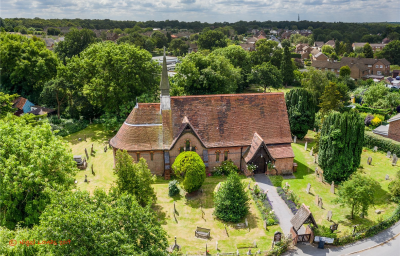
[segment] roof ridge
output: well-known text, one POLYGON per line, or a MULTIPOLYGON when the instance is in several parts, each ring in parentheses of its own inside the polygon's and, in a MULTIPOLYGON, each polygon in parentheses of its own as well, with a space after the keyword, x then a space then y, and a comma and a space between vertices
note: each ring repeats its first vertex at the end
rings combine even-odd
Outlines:
POLYGON ((187 98, 204 97, 211 97, 224 96, 228 97, 241 96, 256 96, 275 95, 280 95, 285 94, 282 92, 270 92, 266 93, 249 93, 231 94, 219 94, 201 95, 195 95, 177 96, 171 96, 171 98, 187 98))

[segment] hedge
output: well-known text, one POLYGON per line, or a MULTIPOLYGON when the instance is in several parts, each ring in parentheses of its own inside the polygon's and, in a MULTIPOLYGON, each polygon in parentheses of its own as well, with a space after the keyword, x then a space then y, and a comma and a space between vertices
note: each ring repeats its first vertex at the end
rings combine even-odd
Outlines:
POLYGON ((291 58, 301 58, 301 54, 293 53, 291 53, 291 58))
POLYGON ((371 149, 375 146, 377 146, 379 151, 385 152, 389 151, 393 154, 395 154, 400 157, 400 142, 395 141, 391 139, 375 134, 374 133, 369 131, 365 131, 364 136, 364 147, 366 147, 371 149))
POLYGON ((56 134, 63 137, 82 130, 86 128, 89 124, 89 121, 85 120, 80 120, 66 119, 68 120, 62 119, 57 121, 53 119, 49 119, 52 130, 58 130, 60 131, 56 134))
POLYGON ((379 114, 385 116, 386 119, 388 116, 392 111, 392 109, 377 109, 356 105, 356 109, 360 112, 362 112, 374 114, 379 114))

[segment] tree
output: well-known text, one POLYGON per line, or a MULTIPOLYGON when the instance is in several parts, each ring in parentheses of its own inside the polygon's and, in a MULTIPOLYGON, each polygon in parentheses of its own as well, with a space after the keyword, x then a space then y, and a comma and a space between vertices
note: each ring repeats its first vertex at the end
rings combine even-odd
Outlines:
POLYGON ((1 172, 0 179, 0 209, 2 213, 1 225, 13 229, 18 222, 23 222, 22 226, 30 226, 39 222, 39 217, 50 201, 50 190, 62 191, 70 189, 74 183, 74 178, 77 168, 71 152, 68 145, 61 139, 54 135, 48 123, 35 123, 35 126, 28 124, 28 119, 24 118, 15 118, 11 116, 4 119, 0 119, 0 148, 3 148, 0 159, 0 168, 1 172))
POLYGON ((237 91, 238 84, 241 80, 240 69, 233 66, 224 56, 212 54, 206 56, 200 52, 188 54, 176 68, 176 74, 174 77, 174 82, 172 86, 182 87, 185 94, 192 95, 219 94, 233 93, 237 91))
POLYGON ((324 91, 326 86, 329 85, 329 80, 327 77, 327 72, 324 72, 313 68, 309 68, 308 72, 303 72, 303 76, 304 76, 301 82, 302 87, 303 87, 313 94, 317 105, 320 103, 320 98, 322 95, 324 91))
POLYGON ((289 48, 291 44, 289 40, 287 39, 283 39, 281 42, 281 45, 284 49, 287 45, 289 48))
POLYGON ((266 92, 266 87, 270 88, 271 87, 277 89, 281 87, 282 85, 282 78, 279 70, 273 65, 269 62, 268 63, 264 63, 260 65, 255 66, 252 71, 252 72, 249 77, 249 81, 250 81, 255 84, 261 85, 264 89, 264 92, 266 92))
POLYGON ((355 172, 360 164, 362 149, 364 138, 364 120, 355 112, 351 111, 342 114, 337 112, 331 112, 323 121, 320 138, 319 145, 318 163, 324 171, 323 175, 326 181, 329 182, 335 181, 335 183, 339 183, 348 179, 353 172, 355 172))
MULTIPOLYGON (((110 195, 100 189, 96 189, 91 197, 88 191, 68 191, 61 193, 52 193, 52 204, 45 209, 40 219, 40 225, 34 227, 30 232, 30 237, 34 237, 40 241, 55 241, 52 245, 29 246, 15 246, 13 251, 18 255, 91 255, 95 254, 114 255, 166 255, 161 253, 168 247, 166 231, 162 228, 157 216, 150 206, 141 207, 132 195, 124 194, 118 197, 111 193, 110 195), (30 254, 25 252, 29 250, 30 254)), ((9 239, 17 239, 15 236, 9 239)), ((27 235, 23 233, 17 235, 27 235)), ((23 240, 33 240, 28 238, 23 240)))
POLYGON ((275 59, 273 64, 280 68, 281 55, 281 51, 278 47, 278 43, 274 41, 270 40, 263 39, 259 40, 255 43, 256 49, 256 51, 252 51, 250 54, 252 63, 254 66, 263 64, 265 62, 269 62, 273 58, 275 59))
POLYGON ((55 51, 61 61, 62 60, 65 64, 65 58, 70 58, 73 56, 78 55, 91 44, 95 42, 96 38, 96 34, 92 30, 86 29, 78 30, 73 28, 65 35, 65 39, 57 44, 55 51))
POLYGON ((351 72, 350 68, 347 64, 346 66, 342 66, 340 69, 340 75, 341 77, 350 76, 351 72))
POLYGON ((177 176, 184 175, 183 183, 181 183, 184 189, 189 193, 196 191, 201 187, 206 177, 205 166, 202 160, 199 155, 195 152, 191 151, 186 151, 179 154, 176 158, 172 166, 172 168, 177 176))
POLYGON ((400 40, 394 40, 387 44, 380 53, 380 58, 385 58, 393 65, 400 65, 400 40))
POLYGON ((334 52, 334 48, 332 46, 328 45, 323 45, 321 49, 322 53, 327 54, 325 55, 330 55, 334 52))
POLYGON ((311 93, 304 89, 294 89, 285 94, 285 98, 289 120, 291 133, 299 139, 303 139, 309 130, 313 128, 315 119, 315 111, 316 105, 314 97, 311 93))
POLYGON ((76 86, 93 106, 107 112, 118 115, 125 118, 129 111, 122 109, 121 103, 135 103, 135 98, 145 93, 149 95, 156 95, 158 88, 160 67, 156 63, 151 60, 151 54, 145 50, 139 48, 128 44, 116 44, 110 41, 90 45, 79 56, 75 56, 68 60, 65 66, 59 67, 59 77, 65 78, 66 81, 76 86))
POLYGON ((213 30, 209 30, 205 32, 204 31, 200 34, 197 43, 198 43, 198 47, 202 50, 209 49, 207 50, 212 50, 216 48, 222 48, 227 46, 227 42, 224 34, 220 31, 213 30))
POLYGON ((66 102, 69 97, 70 99, 71 91, 73 90, 73 86, 62 78, 55 78, 45 83, 41 96, 43 98, 55 98, 57 102, 57 113, 59 120, 60 118, 60 109, 62 104, 66 102))
POLYGON ((32 102, 38 102, 39 97, 43 84, 55 76, 57 72, 58 61, 56 55, 46 48, 45 42, 35 36, 30 39, 20 35, 4 33, 0 33, 0 57, 1 81, 2 91, 13 94, 16 93, 30 100, 32 102))
POLYGON ((159 31, 155 31, 151 34, 151 38, 155 40, 155 46, 158 48, 162 48, 168 46, 168 41, 167 37, 161 32, 159 31))
POLYGON ((16 94, 10 95, 2 92, 0 92, 0 119, 4 118, 8 113, 13 113, 17 109, 13 108, 13 100, 17 98, 20 95, 16 94))
POLYGON ((341 100, 342 95, 339 91, 337 85, 336 87, 336 83, 330 82, 329 81, 329 85, 325 87, 324 93, 321 97, 321 102, 319 105, 323 114, 326 114, 331 111, 339 111, 342 106, 343 108, 343 103, 341 100))
POLYGON ((226 181, 221 184, 221 186, 214 196, 214 204, 215 206, 214 215, 220 219, 224 221, 231 222, 238 222, 244 218, 248 214, 249 210, 249 197, 245 189, 246 185, 241 182, 239 175, 235 172, 231 172, 228 177, 226 181))
POLYGON ((117 43, 119 44, 124 43, 128 43, 133 44, 139 47, 144 48, 145 48, 145 44, 147 39, 149 39, 142 35, 137 32, 133 32, 125 36, 123 36, 117 39, 117 43))
POLYGON ((351 176, 349 180, 345 181, 338 189, 338 197, 335 202, 339 203, 341 207, 348 206, 351 210, 351 219, 353 219, 355 215, 361 213, 365 216, 367 216, 369 207, 374 204, 375 192, 379 186, 380 186, 378 182, 366 176, 362 175, 358 173, 356 173, 351 176))
POLYGON ((393 108, 397 107, 400 103, 400 94, 396 92, 391 92, 389 88, 387 88, 384 84, 380 83, 372 85, 364 92, 363 98, 363 102, 369 106, 375 108, 393 108))
POLYGON ((374 52, 373 54, 373 50, 369 43, 366 43, 363 48, 363 52, 365 56, 365 58, 373 58, 374 52))
POLYGON ((396 202, 398 202, 400 199, 400 172, 399 170, 396 174, 395 178, 389 183, 388 187, 391 197, 392 200, 396 202))
POLYGON ((117 191, 120 195, 126 192, 129 194, 134 195, 139 204, 143 206, 155 203, 156 199, 156 195, 154 189, 151 185, 155 182, 155 176, 152 175, 148 167, 146 160, 142 158, 137 163, 133 163, 132 157, 128 154, 126 150, 122 151, 119 150, 116 152, 114 173, 117 177, 116 184, 117 191))
POLYGON ((179 37, 178 39, 173 39, 170 43, 168 48, 174 52, 174 55, 179 56, 186 54, 188 51, 189 46, 181 39, 179 37))
POLYGON ((294 74, 293 72, 294 70, 291 57, 291 54, 287 45, 284 49, 283 58, 282 57, 281 68, 281 73, 283 82, 286 86, 292 84, 294 80, 294 74))

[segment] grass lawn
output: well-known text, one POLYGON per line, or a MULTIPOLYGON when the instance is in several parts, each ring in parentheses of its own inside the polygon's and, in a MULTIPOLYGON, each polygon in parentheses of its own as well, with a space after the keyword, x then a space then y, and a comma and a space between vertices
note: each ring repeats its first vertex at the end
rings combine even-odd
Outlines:
POLYGON ((81 190, 86 190, 92 193, 96 187, 107 191, 116 178, 116 177, 113 173, 113 154, 111 149, 104 153, 104 147, 106 143, 114 135, 104 131, 101 126, 101 123, 89 126, 83 130, 65 137, 64 138, 69 144, 72 150, 73 155, 80 155, 85 158, 85 147, 87 150, 89 155, 88 164, 88 168, 85 170, 80 170, 76 176, 77 184, 77 188, 81 190), (94 156, 90 156, 90 152, 92 143, 95 152, 94 156), (89 183, 84 183, 85 175, 87 175, 89 183), (93 165, 95 175, 92 175, 91 169, 92 163, 93 165), (84 140, 86 134, 87 141, 84 140), (81 137, 81 141, 77 140, 81 137))
MULTIPOLYGON (((168 240, 169 244, 173 244, 175 235, 177 238, 177 242, 181 247, 183 253, 199 254, 205 252, 206 243, 210 254, 217 254, 216 241, 218 241, 219 252, 235 252, 238 243, 252 243, 256 240, 257 246, 253 251, 260 249, 261 251, 270 249, 274 231, 281 231, 279 225, 270 226, 266 232, 263 228, 263 222, 261 216, 252 199, 251 198, 250 211, 247 217, 250 229, 235 229, 231 223, 226 223, 214 218, 212 214, 214 210, 213 193, 219 182, 225 181, 225 177, 207 177, 202 187, 204 192, 190 198, 187 198, 184 191, 172 198, 168 196, 168 184, 164 182, 155 184, 154 187, 156 191, 158 200, 155 207, 163 227, 167 232, 169 236, 168 240), (211 229, 211 237, 209 240, 196 238, 194 234, 196 227, 201 227, 211 229), (173 202, 176 201, 176 208, 177 212, 175 221, 173 210, 173 202), (226 234, 224 224, 227 224, 229 238, 226 234), (202 218, 201 205, 204 212, 204 219, 202 218)), ((248 183, 251 179, 242 177, 244 182, 248 183)), ((249 249, 238 249, 242 252, 247 252, 249 249)))
POLYGON ((288 179, 283 181, 282 184, 289 183, 291 188, 300 198, 300 202, 310 207, 315 219, 318 224, 329 226, 333 223, 327 221, 326 218, 328 211, 331 210, 333 214, 332 220, 339 224, 338 230, 342 232, 338 236, 343 236, 352 231, 352 225, 358 224, 371 226, 381 220, 391 216, 396 205, 389 201, 388 186, 390 180, 384 180, 387 173, 392 179, 398 170, 398 166, 393 167, 390 161, 383 152, 372 152, 371 150, 364 148, 362 155, 360 172, 373 178, 379 182, 381 187, 376 190, 376 204, 369 209, 367 218, 361 218, 357 216, 354 220, 349 220, 350 212, 350 208, 342 208, 331 201, 337 197, 330 192, 330 184, 325 184, 318 181, 315 175, 315 170, 314 157, 309 155, 311 148, 314 144, 312 140, 315 133, 310 131, 307 136, 308 144, 308 151, 304 150, 305 141, 298 141, 298 144, 292 144, 295 156, 295 162, 299 164, 295 175, 296 179, 288 179), (323 209, 320 209, 315 203, 315 196, 318 195, 323 198, 323 209), (310 194, 306 194, 306 188, 308 183, 312 184, 310 194), (367 159, 370 155, 373 158, 372 165, 367 165, 367 159), (379 215, 375 213, 376 208, 385 211, 379 215))

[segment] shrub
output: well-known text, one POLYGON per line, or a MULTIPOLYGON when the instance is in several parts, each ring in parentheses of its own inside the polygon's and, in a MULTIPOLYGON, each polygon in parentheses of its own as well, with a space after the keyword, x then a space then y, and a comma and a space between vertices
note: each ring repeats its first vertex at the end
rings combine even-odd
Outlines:
POLYGON ((360 112, 370 113, 375 114, 379 114, 385 116, 386 116, 393 110, 389 109, 380 109, 370 108, 366 105, 368 104, 363 104, 363 106, 360 106, 356 105, 356 110, 358 110, 360 112))
POLYGON ((179 194, 179 189, 178 184, 180 183, 176 180, 174 180, 169 182, 169 196, 172 197, 178 194, 179 194))
POLYGON ((374 146, 377 146, 379 151, 385 152, 389 151, 393 153, 392 154, 400 155, 400 142, 395 141, 375 134, 371 132, 365 132, 364 137, 364 147, 367 147, 372 149, 374 146))
POLYGON ((373 115, 369 115, 369 114, 365 117, 364 122, 364 123, 366 126, 370 126, 371 125, 371 121, 375 118, 374 117, 373 115))
POLYGON ((371 121, 371 125, 375 127, 379 126, 382 122, 382 120, 377 117, 374 117, 371 121))
POLYGON ((249 199, 248 195, 245 190, 246 184, 242 183, 238 174, 233 171, 228 177, 226 181, 222 183, 220 189, 215 193, 214 200, 215 207, 214 214, 217 217, 222 220, 230 222, 238 222, 249 213, 249 199))
POLYGON ((393 201, 399 201, 400 199, 400 171, 398 171, 394 180, 390 182, 388 186, 389 192, 391 195, 393 201))
POLYGON ((259 195, 255 194, 253 190, 251 190, 251 195, 256 205, 260 212, 263 220, 266 221, 268 227, 279 223, 278 219, 272 209, 272 205, 267 195, 268 194, 261 189, 259 195))
POLYGON ((177 158, 176 158, 172 167, 176 175, 184 175, 184 179, 182 183, 184 189, 189 193, 193 192, 199 189, 202 185, 206 177, 205 166, 202 160, 199 155, 195 152, 191 151, 187 151, 179 154, 177 158))
POLYGON ((280 196, 285 202, 288 206, 294 215, 297 213, 298 209, 296 204, 292 201, 288 199, 285 192, 281 187, 277 187, 277 191, 280 196))
POLYGON ((314 235, 316 236, 332 238, 336 238, 337 237, 337 233, 332 233, 331 229, 328 227, 321 225, 319 225, 318 228, 313 227, 314 235))
POLYGON ((80 131, 86 128, 89 124, 90 123, 86 120, 63 119, 57 119, 56 117, 52 117, 48 119, 50 120, 49 121, 53 131, 55 130, 59 130, 60 131, 56 134, 63 137, 80 131))
POLYGON ((239 171, 238 167, 234 164, 232 160, 225 160, 227 161, 223 161, 220 166, 214 168, 214 172, 218 173, 214 176, 219 176, 223 174, 224 175, 228 175, 232 172, 237 172, 239 171))

